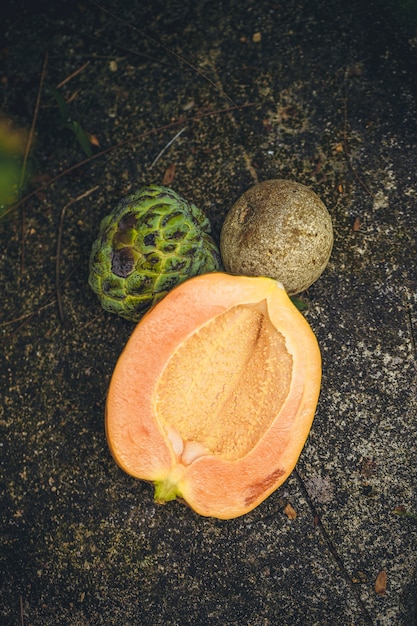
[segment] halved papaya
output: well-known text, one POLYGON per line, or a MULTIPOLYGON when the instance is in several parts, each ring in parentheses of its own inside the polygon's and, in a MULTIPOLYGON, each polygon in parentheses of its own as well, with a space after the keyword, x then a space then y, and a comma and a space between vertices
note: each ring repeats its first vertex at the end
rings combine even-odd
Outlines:
POLYGON ((155 500, 162 503, 179 497, 201 515, 229 519, 245 514, 257 506, 284 482, 295 466, 310 429, 318 400, 321 378, 321 358, 316 338, 309 324, 292 303, 281 284, 271 278, 234 276, 222 273, 211 273, 190 279, 174 289, 143 317, 133 332, 117 362, 109 387, 106 406, 106 429, 109 446, 115 460, 124 471, 138 478, 155 483, 155 500))

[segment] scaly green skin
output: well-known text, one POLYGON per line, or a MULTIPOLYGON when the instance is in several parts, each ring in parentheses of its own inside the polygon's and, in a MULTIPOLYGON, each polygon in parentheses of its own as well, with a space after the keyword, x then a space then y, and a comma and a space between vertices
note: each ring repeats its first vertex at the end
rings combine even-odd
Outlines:
POLYGON ((220 270, 220 257, 218 249, 209 234, 210 226, 208 219, 198 208, 184 200, 169 188, 150 185, 121 201, 114 211, 102 220, 98 237, 93 245, 90 260, 89 285, 98 296, 102 306, 105 310, 119 315, 131 321, 138 321, 145 311, 166 295, 171 289, 192 276, 220 270))

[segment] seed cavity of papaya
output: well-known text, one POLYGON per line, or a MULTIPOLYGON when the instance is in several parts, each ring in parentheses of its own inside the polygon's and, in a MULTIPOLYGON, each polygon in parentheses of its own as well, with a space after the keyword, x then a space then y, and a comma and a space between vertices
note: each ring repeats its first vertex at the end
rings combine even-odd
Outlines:
POLYGON ((276 417, 289 392, 292 375, 292 356, 287 350, 284 337, 271 322, 268 313, 267 300, 251 305, 240 304, 232 307, 192 333, 171 356, 158 382, 155 396, 156 417, 165 432, 174 452, 183 464, 187 465, 200 456, 211 455, 230 461, 238 460, 246 455, 257 445, 276 417))

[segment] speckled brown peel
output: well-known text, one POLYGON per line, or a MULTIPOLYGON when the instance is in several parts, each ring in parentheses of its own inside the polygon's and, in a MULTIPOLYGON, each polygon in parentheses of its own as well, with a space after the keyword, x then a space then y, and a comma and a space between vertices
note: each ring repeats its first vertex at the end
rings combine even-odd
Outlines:
POLYGON ((220 246, 223 263, 226 270, 237 275, 242 274, 250 276, 268 276, 280 281, 291 296, 308 288, 323 272, 328 262, 333 247, 333 232, 331 218, 324 204, 312 190, 299 183, 282 179, 265 181, 250 188, 239 198, 228 213, 222 229, 220 246))

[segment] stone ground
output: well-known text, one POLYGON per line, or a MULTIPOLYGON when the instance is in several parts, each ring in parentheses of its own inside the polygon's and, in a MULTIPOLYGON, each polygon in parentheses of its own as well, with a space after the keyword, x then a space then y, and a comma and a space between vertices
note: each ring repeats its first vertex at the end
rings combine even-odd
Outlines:
POLYGON ((176 625, 284 626, 343 625, 408 626, 417 624, 417 449, 416 362, 417 322, 416 269, 417 23, 412 3, 329 0, 238 0, 107 1, 101 8, 89 0, 80 3, 12 2, 2 20, 0 110, 29 129, 44 69, 28 193, 36 191, 0 222, 1 258, 1 475, 0 624, 21 626, 176 625), (306 315, 318 337, 323 354, 323 385, 315 422, 296 469, 286 483, 252 513, 228 522, 201 517, 177 502, 161 507, 153 503, 151 487, 122 473, 108 452, 103 425, 104 400, 111 372, 133 325, 103 312, 87 285, 89 252, 101 219, 122 197, 144 182, 160 182, 175 173, 170 186, 202 208, 211 219, 215 239, 232 201, 257 180, 283 176, 311 186, 329 207, 335 230, 335 248, 326 273, 303 296, 309 307, 306 315), (49 86, 65 82, 59 89, 68 101, 68 116, 99 140, 92 161, 87 159, 71 130, 64 127, 49 86), (386 593, 376 593, 375 582, 386 571, 386 593), (284 512, 287 502, 296 510, 295 520, 284 512))

